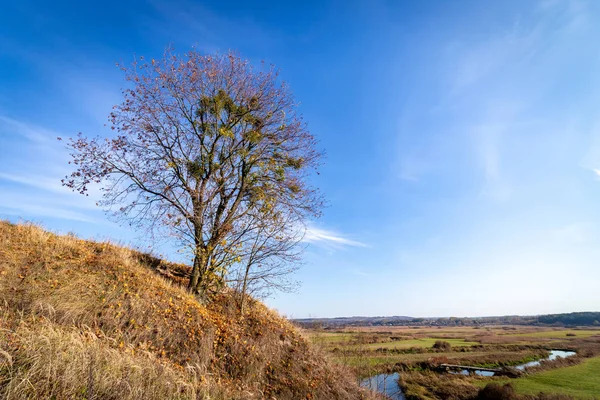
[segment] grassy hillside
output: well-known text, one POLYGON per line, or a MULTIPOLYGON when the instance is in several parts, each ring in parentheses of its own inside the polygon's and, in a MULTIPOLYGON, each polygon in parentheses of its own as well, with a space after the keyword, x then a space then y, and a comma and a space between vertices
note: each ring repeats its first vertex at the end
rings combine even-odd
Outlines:
POLYGON ((177 279, 186 267, 161 262, 128 249, 109 244, 84 241, 71 236, 58 236, 31 225, 15 225, 0 221, 0 382, 0 398, 113 399, 351 399, 368 398, 347 371, 331 363, 310 345, 292 325, 259 302, 252 301, 244 318, 239 318, 230 294, 223 294, 206 304, 200 303, 177 284, 177 279))

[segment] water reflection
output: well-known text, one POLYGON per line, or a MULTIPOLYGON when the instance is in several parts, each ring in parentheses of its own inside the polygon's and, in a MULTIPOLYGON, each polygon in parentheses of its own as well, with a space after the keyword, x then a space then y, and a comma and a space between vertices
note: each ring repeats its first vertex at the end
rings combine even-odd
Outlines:
POLYGON ((542 360, 534 361, 519 365, 515 367, 516 369, 523 370, 526 368, 531 367, 539 366, 541 363, 541 361, 549 360, 550 361, 554 360, 558 358, 565 358, 576 355, 576 352, 572 351, 555 350, 551 350, 550 355, 546 358, 542 360))
POLYGON ((394 373, 390 374, 381 374, 365 379, 361 382, 361 386, 385 394, 389 398, 393 400, 405 400, 405 396, 403 394, 398 382, 399 378, 399 373, 394 373))

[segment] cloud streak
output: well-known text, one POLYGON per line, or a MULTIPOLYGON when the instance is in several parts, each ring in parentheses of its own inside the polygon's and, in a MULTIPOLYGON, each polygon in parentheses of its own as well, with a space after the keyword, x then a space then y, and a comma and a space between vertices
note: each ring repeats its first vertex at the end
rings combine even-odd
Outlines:
POLYGON ((368 247, 367 245, 359 241, 348 238, 341 234, 334 231, 313 227, 307 227, 303 240, 304 242, 313 244, 322 245, 329 247, 343 248, 344 247, 368 247))
POLYGON ((5 129, 11 133, 17 134, 36 144, 48 144, 51 138, 54 138, 60 135, 50 130, 22 122, 2 115, 0 115, 0 124, 4 125, 5 129))
POLYGON ((0 157, 6 161, 0 167, 0 214, 27 218, 32 217, 49 217, 66 220, 98 224, 104 222, 95 203, 100 194, 94 192, 92 196, 83 198, 62 186, 61 179, 69 172, 67 166, 68 155, 63 147, 56 139, 59 133, 37 125, 0 115, 0 157))
POLYGON ((67 193, 71 191, 63 187, 59 180, 48 177, 43 177, 37 176, 35 177, 26 175, 5 173, 0 171, 0 180, 8 181, 48 191, 59 193, 67 193))
POLYGON ((21 201, 17 204, 0 204, 0 215, 4 215, 20 217, 28 216, 31 217, 48 217, 72 221, 76 221, 97 224, 106 224, 106 222, 77 211, 69 210, 59 207, 26 203, 21 201))

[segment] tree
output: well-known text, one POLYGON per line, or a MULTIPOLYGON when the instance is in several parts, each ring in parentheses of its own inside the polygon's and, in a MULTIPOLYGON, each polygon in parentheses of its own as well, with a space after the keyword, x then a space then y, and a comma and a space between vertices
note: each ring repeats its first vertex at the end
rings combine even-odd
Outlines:
POLYGON ((451 345, 449 342, 440 340, 437 340, 432 347, 435 349, 445 351, 450 351, 451 349, 451 345))
POLYGON ((290 291, 294 289, 295 284, 287 279, 290 274, 296 270, 300 261, 300 250, 299 245, 302 238, 301 232, 296 229, 299 221, 294 220, 294 215, 282 213, 276 213, 277 217, 273 218, 266 223, 260 218, 252 225, 254 229, 248 233, 244 248, 240 253, 241 262, 237 263, 237 267, 230 272, 230 281, 238 292, 240 313, 243 314, 247 294, 267 296, 274 290, 285 291, 290 291))
POLYGON ((131 86, 123 91, 124 101, 114 107, 109 119, 111 128, 117 134, 112 138, 87 138, 80 134, 68 143, 76 170, 62 181, 64 185, 85 195, 92 183, 102 184, 103 197, 100 204, 133 225, 166 232, 175 237, 194 257, 189 286, 190 291, 203 294, 210 288, 221 285, 230 266, 242 262, 243 251, 262 229, 283 220, 295 222, 294 229, 301 229, 307 218, 319 216, 322 205, 320 194, 308 182, 308 176, 318 165, 320 154, 316 149, 316 142, 297 111, 297 106, 287 86, 279 80, 277 70, 262 65, 259 71, 235 54, 202 55, 193 50, 180 57, 168 48, 162 60, 145 61, 142 57, 130 67, 121 67, 131 86))

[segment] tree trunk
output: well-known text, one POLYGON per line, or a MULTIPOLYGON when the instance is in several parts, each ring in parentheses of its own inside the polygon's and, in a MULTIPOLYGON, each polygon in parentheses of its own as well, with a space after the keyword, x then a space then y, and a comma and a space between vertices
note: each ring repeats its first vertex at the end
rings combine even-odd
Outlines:
POLYGON ((250 269, 251 265, 250 261, 247 265, 245 272, 242 289, 241 293, 240 310, 240 315, 244 315, 245 296, 247 288, 247 282, 250 269))
POLYGON ((210 262, 210 258, 205 248, 201 255, 199 257, 199 270, 197 282, 195 288, 193 292, 203 298, 207 292, 211 283, 212 285, 212 277, 210 274, 211 272, 209 266, 210 262))
POLYGON ((200 276, 200 266, 201 262, 199 253, 198 255, 197 253, 194 257, 193 267, 188 285, 188 290, 195 293, 198 285, 198 283, 200 276))
POLYGON ((199 294, 203 287, 205 275, 206 275, 208 258, 206 253, 206 249, 200 245, 196 245, 195 253, 192 271, 189 282, 188 286, 188 290, 195 294, 199 294))

